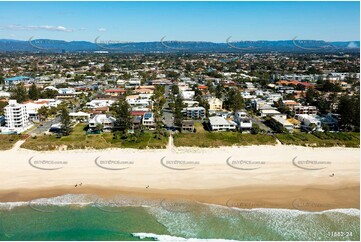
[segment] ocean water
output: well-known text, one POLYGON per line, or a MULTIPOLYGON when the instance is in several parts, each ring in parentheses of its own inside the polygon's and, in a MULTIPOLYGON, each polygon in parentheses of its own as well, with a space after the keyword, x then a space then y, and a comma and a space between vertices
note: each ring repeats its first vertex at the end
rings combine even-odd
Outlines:
POLYGON ((0 203, 0 240, 93 240, 170 240, 174 241, 201 240, 213 241, 228 240, 305 240, 309 241, 326 240, 360 240, 360 209, 337 209, 318 212, 309 212, 287 209, 267 209, 263 208, 251 209, 240 209, 224 206, 197 203, 186 201, 177 201, 161 200, 147 201, 134 197, 116 197, 111 200, 105 200, 91 195, 68 195, 46 199, 39 199, 28 202, 18 202, 0 203))

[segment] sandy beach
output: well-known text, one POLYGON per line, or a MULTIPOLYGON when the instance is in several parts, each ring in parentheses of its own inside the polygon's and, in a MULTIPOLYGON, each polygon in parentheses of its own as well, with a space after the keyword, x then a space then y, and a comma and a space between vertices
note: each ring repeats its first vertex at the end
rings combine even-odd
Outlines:
POLYGON ((17 146, 10 150, 0 152, 0 202, 19 201, 27 201, 37 198, 55 197, 65 194, 94 194, 105 197, 110 197, 121 194, 152 199, 185 199, 190 201, 223 205, 245 208, 263 207, 282 208, 291 208, 309 210, 325 210, 335 208, 359 208, 359 185, 360 149, 339 147, 327 148, 309 148, 305 147, 276 145, 277 146, 259 146, 208 148, 181 148, 169 147, 163 150, 141 150, 127 149, 52 151, 40 152, 22 149, 17 146))

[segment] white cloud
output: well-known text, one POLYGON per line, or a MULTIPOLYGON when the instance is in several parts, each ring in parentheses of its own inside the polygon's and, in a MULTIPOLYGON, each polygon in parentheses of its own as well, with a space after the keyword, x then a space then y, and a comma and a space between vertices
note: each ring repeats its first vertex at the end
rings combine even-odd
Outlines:
POLYGON ((107 31, 106 28, 98 28, 98 31, 101 32, 106 32, 107 31))
POLYGON ((0 30, 13 30, 22 31, 41 30, 54 31, 67 32, 71 32, 74 30, 65 27, 63 26, 51 26, 47 25, 39 26, 31 26, 13 25, 7 25, 5 26, 0 26, 0 30))

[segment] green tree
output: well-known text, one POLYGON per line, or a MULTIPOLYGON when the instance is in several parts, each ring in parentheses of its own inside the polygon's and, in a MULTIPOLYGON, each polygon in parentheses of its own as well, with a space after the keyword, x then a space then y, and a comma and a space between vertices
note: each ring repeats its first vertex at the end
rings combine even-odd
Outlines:
POLYGON ((171 93, 174 95, 180 94, 179 93, 179 89, 178 85, 172 85, 171 89, 171 93))
POLYGON ((344 95, 340 98, 337 111, 340 115, 340 122, 341 126, 345 128, 347 130, 351 130, 355 127, 360 127, 360 122, 359 124, 360 116, 360 96, 359 94, 354 96, 344 95))
POLYGON ((69 135, 72 130, 71 126, 71 122, 68 110, 64 107, 65 108, 62 108, 60 115, 61 128, 62 134, 66 136, 69 135))
POLYGON ((108 73, 112 71, 111 66, 109 63, 105 63, 104 66, 103 66, 101 71, 107 73, 108 73))
POLYGON ((325 114, 329 112, 330 112, 330 102, 328 102, 325 98, 321 97, 322 98, 318 98, 316 103, 315 103, 320 112, 320 113, 325 114))
POLYGON ((1 74, 0 76, 0 85, 6 84, 5 83, 5 79, 1 74))
POLYGON ((162 129, 162 124, 163 106, 165 105, 166 101, 165 96, 164 98, 165 91, 165 87, 163 86, 157 85, 154 90, 152 98, 154 103, 153 106, 153 110, 156 126, 156 130, 155 134, 156 138, 161 138, 164 134, 163 130, 162 129))
POLYGON ((209 117, 209 112, 210 106, 207 100, 203 98, 202 98, 198 101, 200 105, 201 106, 205 108, 205 114, 208 119, 209 117))
POLYGON ((30 87, 28 93, 29 98, 32 100, 38 100, 40 96, 40 92, 38 88, 36 86, 34 82, 30 87))
POLYGON ((314 100, 315 93, 313 89, 311 88, 310 88, 306 91, 305 100, 307 104, 313 104, 314 100))
POLYGON ((330 130, 329 126, 325 123, 322 123, 322 129, 323 129, 325 133, 329 132, 330 130))
POLYGON ((183 100, 181 96, 179 95, 178 95, 175 100, 174 107, 174 122, 175 126, 176 126, 180 127, 182 123, 183 119, 183 115, 182 110, 184 106, 183 100))
POLYGON ((8 104, 8 102, 0 102, 0 115, 4 115, 4 109, 8 104))
POLYGON ((245 104, 244 105, 244 100, 239 91, 240 90, 231 90, 228 94, 226 105, 228 106, 228 108, 234 112, 236 112, 239 110, 243 109, 245 104))
POLYGON ((219 83, 216 87, 215 92, 215 96, 218 98, 222 98, 224 90, 224 89, 223 85, 219 83))
POLYGON ((47 89, 45 90, 44 91, 40 93, 40 98, 44 98, 46 99, 50 98, 54 98, 59 94, 58 92, 54 90, 47 89))
POLYGON ((11 98, 14 99, 16 99, 18 103, 22 103, 28 100, 28 95, 25 87, 23 83, 21 83, 15 87, 15 90, 13 90, 11 98))
POLYGON ((49 115, 49 110, 50 112, 49 108, 48 108, 44 106, 42 106, 42 107, 38 109, 38 113, 40 121, 46 120, 47 119, 49 115))
POLYGON ((126 137, 126 133, 131 127, 132 122, 131 117, 130 110, 131 110, 130 106, 127 101, 124 98, 113 104, 112 109, 115 115, 114 131, 121 131, 123 135, 123 137, 126 137))
POLYGON ((252 127, 251 132, 253 134, 258 134, 260 132, 260 128, 258 124, 254 123, 252 123, 252 127))

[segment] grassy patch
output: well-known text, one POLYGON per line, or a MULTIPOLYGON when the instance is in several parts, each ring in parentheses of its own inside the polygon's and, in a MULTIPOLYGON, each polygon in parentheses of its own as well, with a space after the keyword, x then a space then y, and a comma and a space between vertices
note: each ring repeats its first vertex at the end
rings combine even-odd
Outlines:
POLYGON ((202 123, 200 122, 195 122, 194 125, 195 128, 197 133, 204 133, 208 131, 205 131, 202 123))
POLYGON ((111 147, 124 148, 129 148, 144 149, 148 147, 149 148, 155 149, 166 148, 166 146, 168 142, 168 137, 163 137, 160 139, 154 138, 154 134, 151 132, 147 132, 138 137, 130 137, 124 140, 114 140, 113 138, 113 134, 111 133, 104 133, 103 136, 107 143, 112 145, 111 146, 111 147))
POLYGON ((360 147, 360 142, 359 133, 351 133, 353 132, 347 133, 342 132, 336 133, 329 133, 318 132, 310 134, 305 133, 283 134, 277 134, 276 136, 282 144, 289 145, 297 145, 317 147, 331 147, 335 146, 356 147, 360 147))
POLYGON ((82 149, 89 148, 94 149, 117 148, 134 148, 138 149, 151 148, 165 148, 169 139, 166 136, 161 139, 156 139, 152 133, 144 133, 142 136, 135 138, 130 137, 130 138, 123 140, 113 140, 113 133, 91 134, 87 135, 84 129, 87 126, 83 124, 78 124, 70 135, 59 138, 54 135, 46 135, 38 136, 35 138, 31 138, 27 139, 25 143, 20 147, 33 150, 53 150, 57 149, 62 146, 66 146, 67 149, 82 149))
POLYGON ((174 145, 177 146, 214 147, 227 146, 238 145, 236 146, 257 145, 272 145, 277 144, 275 140, 272 136, 257 134, 258 135, 248 134, 242 134, 238 132, 205 132, 199 133, 181 133, 174 135, 174 145))
POLYGON ((16 142, 20 140, 24 139, 28 137, 27 135, 17 135, 13 134, 13 135, 0 134, 0 150, 6 150, 11 149, 16 142))

